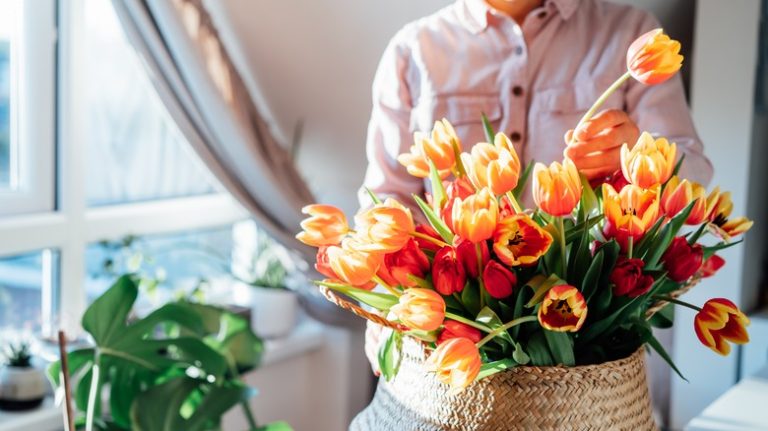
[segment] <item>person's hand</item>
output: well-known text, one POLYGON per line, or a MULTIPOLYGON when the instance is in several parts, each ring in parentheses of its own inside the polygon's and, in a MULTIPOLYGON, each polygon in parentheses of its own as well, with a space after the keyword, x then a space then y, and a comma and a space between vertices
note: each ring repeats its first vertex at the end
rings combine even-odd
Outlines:
POLYGON ((610 175, 620 167, 620 148, 625 142, 632 148, 639 136, 639 129, 624 111, 612 109, 600 112, 579 127, 575 133, 573 142, 570 140, 575 131, 571 130, 565 133, 566 148, 563 153, 565 157, 570 158, 579 170, 585 174, 589 180, 610 175))
POLYGON ((378 360, 378 353, 381 341, 381 334, 383 330, 382 326, 367 320, 365 336, 365 352, 371 366, 373 372, 377 377, 381 374, 379 369, 378 360))

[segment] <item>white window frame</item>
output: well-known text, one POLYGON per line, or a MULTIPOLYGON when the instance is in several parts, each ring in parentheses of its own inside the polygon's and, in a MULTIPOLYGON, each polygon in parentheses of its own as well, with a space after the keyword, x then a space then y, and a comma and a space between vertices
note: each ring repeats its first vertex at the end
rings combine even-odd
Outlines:
MULTIPOLYGON (((43 154, 37 154, 49 164, 39 165, 34 169, 45 169, 45 175, 49 175, 51 187, 56 184, 56 206, 29 214, 0 217, 0 256, 13 255, 42 250, 55 250, 60 258, 57 272, 53 263, 56 253, 44 251, 43 256, 43 336, 51 336, 56 329, 64 329, 69 334, 80 334, 79 321, 87 305, 85 287, 85 252, 88 245, 101 240, 114 240, 130 235, 168 234, 216 227, 235 223, 248 217, 248 212, 227 193, 222 193, 98 207, 88 207, 86 201, 86 166, 85 123, 82 109, 84 85, 82 68, 86 66, 83 60, 83 23, 85 0, 58 0, 58 64, 51 63, 52 74, 57 73, 58 90, 53 84, 49 87, 50 95, 39 95, 49 101, 58 100, 58 146, 52 128, 44 142, 43 154), (58 172, 53 168, 55 158, 58 172), (59 321, 52 321, 57 314, 59 321)), ((36 18, 51 12, 51 22, 55 23, 56 0, 32 1, 36 18)), ((55 24, 49 34, 56 35, 55 24)), ((0 203, 5 204, 4 197, 0 196, 0 203)))

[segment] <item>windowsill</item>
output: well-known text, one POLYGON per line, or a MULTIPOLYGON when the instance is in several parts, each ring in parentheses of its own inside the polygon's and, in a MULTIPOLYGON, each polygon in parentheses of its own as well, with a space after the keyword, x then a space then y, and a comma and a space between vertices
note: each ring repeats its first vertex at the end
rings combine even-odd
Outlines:
MULTIPOLYGON (((302 356, 322 347, 325 342, 324 330, 322 324, 306 317, 298 323, 291 334, 284 338, 265 341, 265 351, 260 369, 261 371, 273 364, 280 363, 290 358, 302 356)), ((8 412, 0 410, 0 431, 53 431, 62 430, 63 422, 60 409, 54 405, 52 397, 47 397, 42 406, 34 410, 22 412, 8 412)))

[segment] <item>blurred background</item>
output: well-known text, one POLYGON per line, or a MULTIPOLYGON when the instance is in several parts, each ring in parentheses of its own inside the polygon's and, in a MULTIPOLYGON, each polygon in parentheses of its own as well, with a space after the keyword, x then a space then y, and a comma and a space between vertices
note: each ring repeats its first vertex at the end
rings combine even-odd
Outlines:
MULTIPOLYGON (((375 382, 363 352, 363 324, 327 305, 310 288, 305 250, 293 246, 288 233, 298 230, 297 203, 310 196, 353 213, 357 208, 356 194, 366 168, 365 139, 371 108, 371 84, 378 61, 389 39, 405 24, 450 4, 452 0, 324 1, 218 0, 214 1, 0 0, 0 344, 30 339, 42 360, 51 347, 46 343, 60 327, 77 334, 81 312, 122 272, 138 272, 143 279, 138 309, 146 311, 177 298, 249 308, 255 329, 268 339, 263 367, 246 377, 261 393, 252 402, 260 419, 286 419, 298 430, 341 430, 370 399, 375 382), (285 322, 257 324, 257 320, 277 309, 285 322), (172 56, 151 42, 161 34, 172 56)), ((654 402, 660 419, 672 429, 726 429, 728 408, 737 408, 740 414, 759 414, 742 394, 706 411, 739 382, 768 367, 768 230, 768 23, 768 2, 757 0, 623 0, 654 13, 672 37, 682 42, 686 59, 682 73, 693 118, 715 170, 713 183, 733 192, 734 211, 756 221, 743 246, 725 250, 726 268, 688 296, 694 304, 714 295, 731 298, 752 316, 752 343, 727 357, 715 357, 699 344, 690 326, 679 325, 661 334, 688 383, 652 360, 654 402)), ((43 408, 25 413, 0 413, 0 431, 59 429, 58 411, 47 401, 43 408)), ((231 415, 224 429, 242 429, 240 416, 231 415)), ((689 322, 693 316, 679 309, 678 319, 689 322)))

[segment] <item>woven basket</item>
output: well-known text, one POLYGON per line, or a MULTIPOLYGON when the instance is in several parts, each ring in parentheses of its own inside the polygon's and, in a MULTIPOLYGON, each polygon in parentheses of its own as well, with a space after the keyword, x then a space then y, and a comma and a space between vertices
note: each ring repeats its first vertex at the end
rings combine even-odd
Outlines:
POLYGON ((423 370, 423 363, 427 355, 422 344, 407 337, 403 340, 403 357, 399 373, 390 383, 381 378, 372 403, 356 417, 350 426, 350 431, 487 431, 522 430, 655 430, 645 372, 644 353, 642 347, 627 358, 597 365, 570 367, 519 367, 498 373, 474 383, 458 394, 450 394, 448 387, 423 370))

